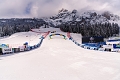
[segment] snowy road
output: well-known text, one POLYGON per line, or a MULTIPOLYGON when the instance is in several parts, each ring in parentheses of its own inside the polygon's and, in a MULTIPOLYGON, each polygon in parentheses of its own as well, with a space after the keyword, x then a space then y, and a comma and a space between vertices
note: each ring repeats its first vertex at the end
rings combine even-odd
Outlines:
POLYGON ((49 36, 47 36, 46 40, 45 38, 40 48, 27 52, 19 53, 14 55, 3 57, 1 55, 0 60, 0 80, 120 80, 120 53, 116 53, 96 51, 89 50, 81 48, 77 46, 71 41, 67 39, 68 40, 64 40, 63 37, 59 36, 53 36, 53 39, 49 39, 49 36))

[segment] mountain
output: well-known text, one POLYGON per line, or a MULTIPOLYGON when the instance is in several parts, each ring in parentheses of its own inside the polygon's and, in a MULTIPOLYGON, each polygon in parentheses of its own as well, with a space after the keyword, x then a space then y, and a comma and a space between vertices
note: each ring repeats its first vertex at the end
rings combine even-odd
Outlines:
POLYGON ((116 22, 120 21, 120 17, 111 13, 107 11, 100 13, 99 13, 95 11, 77 12, 79 11, 75 10, 69 11, 66 9, 63 9, 59 10, 58 14, 55 15, 48 18, 43 19, 47 24, 48 26, 57 27, 55 28, 60 28, 62 31, 66 32, 77 33, 81 33, 83 37, 99 36, 105 37, 106 38, 111 37, 115 35, 118 35, 119 33, 119 24, 116 22))
POLYGON ((73 22, 80 22, 81 24, 85 24, 83 23, 88 24, 102 23, 102 24, 111 22, 115 22, 119 20, 120 20, 120 17, 111 13, 107 11, 106 11, 102 13, 98 13, 95 11, 88 11, 81 13, 83 12, 79 12, 76 10, 75 9, 71 11, 69 11, 66 9, 63 9, 59 10, 58 14, 55 15, 48 18, 44 18, 44 21, 50 25, 52 24, 53 27, 54 25, 54 27, 64 23, 73 22))
POLYGON ((45 27, 43 28, 51 27, 60 28, 62 30, 66 32, 79 33, 80 33, 84 36, 100 36, 109 37, 115 34, 117 34, 119 33, 120 17, 111 13, 107 11, 101 13, 94 11, 90 11, 80 12, 74 9, 75 10, 70 11, 66 9, 62 9, 57 12, 59 13, 50 17, 40 18, 18 18, 4 19, 0 19, 0 36, 5 36, 10 35, 17 32, 22 32, 31 30, 33 28, 45 27))

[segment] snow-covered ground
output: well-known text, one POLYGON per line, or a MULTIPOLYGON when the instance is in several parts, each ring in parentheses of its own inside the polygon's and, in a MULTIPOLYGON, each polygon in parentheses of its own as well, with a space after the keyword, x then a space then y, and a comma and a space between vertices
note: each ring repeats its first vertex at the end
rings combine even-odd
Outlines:
POLYGON ((22 46, 25 42, 29 42, 27 43, 32 46, 32 45, 36 44, 41 40, 39 39, 42 35, 42 33, 37 33, 29 31, 30 32, 24 32, 16 33, 10 36, 11 37, 5 37, 7 38, 0 39, 0 43, 3 44, 9 44, 10 47, 15 47, 22 46))
MULTIPOLYGON (((39 48, 36 49, 31 51, 13 54, 8 56, 9 55, 0 55, 0 80, 120 80, 120 53, 110 52, 95 51, 93 50, 84 49, 76 45, 71 41, 68 39, 64 40, 62 36, 57 36, 59 35, 52 36, 52 39, 49 38, 49 35, 44 39, 44 40, 42 44, 39 48)), ((11 44, 11 43, 20 44, 29 40, 28 37, 26 39, 26 34, 27 36, 31 35, 31 40, 34 39, 34 42, 37 43, 41 35, 36 35, 39 33, 29 32, 23 32, 21 33, 17 33, 7 38, 3 39, 0 40, 0 42, 8 43, 11 44), (17 37, 12 37, 15 36, 17 37)), ((67 35, 67 33, 61 32, 57 29, 58 30, 51 28, 48 30, 56 31, 55 33, 58 33, 62 34, 67 35)), ((72 37, 73 37, 77 40, 79 39, 79 35, 73 34, 72 33, 72 37)), ((54 34, 54 33, 50 33, 50 34, 54 34)), ((43 30, 44 32, 44 29, 40 29, 43 30)))
POLYGON ((77 42, 80 44, 82 43, 82 35, 77 33, 70 33, 71 37, 77 42))

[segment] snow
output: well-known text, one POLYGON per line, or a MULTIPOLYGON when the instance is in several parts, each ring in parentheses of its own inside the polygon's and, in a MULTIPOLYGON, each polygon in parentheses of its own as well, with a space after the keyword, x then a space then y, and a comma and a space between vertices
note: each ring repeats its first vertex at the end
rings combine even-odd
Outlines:
POLYGON ((72 33, 70 34, 73 39, 80 44, 82 43, 82 35, 77 33, 72 33))
POLYGON ((50 18, 43 18, 43 20, 49 24, 51 26, 50 24, 53 24, 55 26, 59 25, 63 23, 70 22, 71 21, 84 22, 84 20, 89 23, 93 24, 98 23, 102 23, 102 24, 111 22, 112 23, 118 23, 120 26, 120 17, 116 15, 109 13, 111 16, 110 15, 110 20, 109 20, 101 14, 103 14, 103 12, 94 10, 89 10, 85 11, 85 10, 77 12, 79 11, 75 10, 75 13, 73 9, 73 11, 69 11, 65 9, 63 9, 59 11, 59 13, 55 15, 50 18))
POLYGON ((28 42, 28 44, 32 46, 32 45, 36 44, 41 40, 39 38, 41 37, 42 33, 37 33, 29 31, 30 32, 24 32, 16 33, 6 38, 0 39, 0 43, 5 44, 9 44, 10 47, 14 47, 15 48, 21 46, 26 42, 28 42))
MULTIPOLYGON (((38 48, 34 50, 26 52, 12 54, 4 55, 0 55, 0 80, 120 80, 120 53, 112 52, 96 51, 92 50, 84 49, 74 44, 71 40, 67 39, 66 40, 61 36, 56 35, 52 37, 52 39, 49 38, 50 33, 43 41, 42 45, 38 48)), ((34 43, 37 43, 41 34, 37 35, 39 33, 31 32, 21 32, 19 33, 13 34, 13 35, 7 38, 1 39, 0 42, 8 43, 10 44, 14 42, 15 43, 23 43, 29 40, 30 37, 25 37, 26 35, 29 36, 31 35, 31 39, 34 39, 34 43)), ((67 36, 67 33, 61 32, 60 30, 52 28, 49 28, 49 32, 50 31, 56 31, 56 33, 63 34, 67 36)), ((71 33, 72 37, 76 39, 74 40, 79 40, 79 34, 75 34, 71 33)), ((43 29, 39 29, 43 31, 45 30, 43 29)), ((48 29, 45 29, 46 32, 48 29)))

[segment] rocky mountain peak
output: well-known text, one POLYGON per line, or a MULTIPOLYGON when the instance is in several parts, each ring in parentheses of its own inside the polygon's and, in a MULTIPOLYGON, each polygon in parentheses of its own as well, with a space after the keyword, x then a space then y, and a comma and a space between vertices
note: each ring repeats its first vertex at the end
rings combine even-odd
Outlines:
POLYGON ((113 21, 120 20, 120 17, 116 15, 112 14, 111 13, 107 11, 102 13, 98 13, 95 11, 87 11, 83 13, 81 13, 74 9, 75 10, 70 11, 66 9, 63 8, 57 12, 59 13, 54 16, 52 16, 47 20, 46 18, 46 22, 54 25, 55 26, 65 23, 74 22, 78 22, 87 24, 91 24, 102 23, 102 24, 107 22, 108 24, 109 21, 113 21))
POLYGON ((67 13, 68 11, 68 10, 63 8, 57 12, 59 13, 57 14, 63 13, 67 13))

